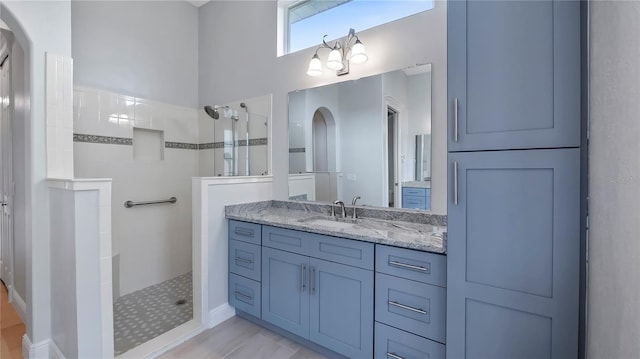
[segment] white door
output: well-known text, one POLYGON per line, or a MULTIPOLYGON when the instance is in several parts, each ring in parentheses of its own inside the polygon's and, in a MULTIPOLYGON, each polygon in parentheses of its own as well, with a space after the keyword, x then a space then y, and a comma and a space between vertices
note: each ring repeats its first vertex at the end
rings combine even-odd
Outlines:
POLYGON ((0 168, 0 204, 1 208, 0 231, 0 277, 7 287, 13 286, 13 221, 12 212, 14 192, 14 187, 12 167, 12 132, 10 114, 10 69, 9 58, 5 57, 1 63, 0 70, 0 168))

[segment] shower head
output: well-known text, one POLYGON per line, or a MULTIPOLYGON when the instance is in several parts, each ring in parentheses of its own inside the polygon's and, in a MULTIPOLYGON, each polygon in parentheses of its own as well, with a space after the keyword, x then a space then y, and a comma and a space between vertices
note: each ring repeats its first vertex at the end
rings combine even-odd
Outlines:
POLYGON ((204 111, 211 117, 216 120, 219 119, 219 114, 218 109, 208 105, 205 106, 204 107, 204 111))

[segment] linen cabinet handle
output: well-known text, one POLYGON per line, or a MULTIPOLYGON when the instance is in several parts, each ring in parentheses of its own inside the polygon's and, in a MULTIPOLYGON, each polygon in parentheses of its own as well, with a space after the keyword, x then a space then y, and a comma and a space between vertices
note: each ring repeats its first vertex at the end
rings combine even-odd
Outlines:
POLYGON ((306 287, 305 283, 306 267, 303 263, 301 266, 301 292, 304 292, 306 287))
POLYGON ((458 205, 459 201, 458 200, 458 165, 457 161, 454 161, 454 170, 453 168, 454 174, 453 172, 454 180, 454 184, 453 188, 454 194, 454 204, 457 205, 458 205))
POLYGON ((454 129, 454 142, 458 142, 458 98, 455 98, 454 101, 454 121, 453 125, 454 129))
POLYGON ((395 359, 406 359, 403 357, 399 356, 396 354, 391 352, 387 352, 386 354, 388 358, 389 357, 395 359))
POLYGON ((311 275, 310 279, 311 287, 311 294, 315 294, 315 271, 316 273, 315 267, 311 267, 311 275))
POLYGON ((412 311, 420 314, 427 315, 428 313, 427 311, 409 306, 393 301, 388 301, 388 304, 394 306, 404 309, 412 311))

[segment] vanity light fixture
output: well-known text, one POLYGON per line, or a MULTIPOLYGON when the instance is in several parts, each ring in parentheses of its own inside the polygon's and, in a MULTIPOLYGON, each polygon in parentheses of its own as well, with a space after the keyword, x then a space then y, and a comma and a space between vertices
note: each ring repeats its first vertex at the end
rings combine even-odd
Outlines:
POLYGON ((338 76, 349 74, 349 63, 358 64, 365 63, 368 59, 364 46, 356 34, 354 29, 350 29, 345 43, 344 44, 336 40, 332 47, 324 39, 329 35, 324 35, 321 45, 317 48, 309 64, 307 72, 308 76, 318 76, 322 74, 322 64, 318 54, 318 50, 326 48, 331 50, 327 59, 326 67, 335 71, 338 76))

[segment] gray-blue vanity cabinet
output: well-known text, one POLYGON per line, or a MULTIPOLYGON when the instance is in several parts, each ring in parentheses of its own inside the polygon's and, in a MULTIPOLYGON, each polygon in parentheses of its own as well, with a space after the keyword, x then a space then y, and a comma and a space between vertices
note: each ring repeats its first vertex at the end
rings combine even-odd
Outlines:
POLYGON ((229 272, 237 274, 256 281, 261 281, 261 246, 234 240, 229 240, 229 272))
POLYGON ((451 358, 513 358, 518 357, 541 358, 574 358, 578 355, 580 219, 580 149, 565 149, 449 153, 448 166, 452 172, 448 198, 447 311, 447 356, 451 358))
POLYGON ((373 351, 373 260, 374 244, 267 226, 263 226, 262 271, 262 319, 301 337, 307 339, 345 356, 355 358, 371 358, 373 351), (297 253, 280 249, 285 247, 297 253), (321 259, 326 258, 334 261, 321 259))
POLYGON ((311 278, 310 283, 310 320, 309 339, 314 342, 350 358, 371 358, 373 351, 373 340, 374 304, 373 300, 374 280, 372 271, 310 257, 311 278))
POLYGON ((262 319, 301 337, 307 339, 309 338, 309 290, 308 286, 309 270, 309 257, 284 251, 263 247, 262 256, 262 319))
POLYGON ((262 244, 261 243, 261 225, 259 224, 231 220, 229 223, 229 239, 241 241, 258 245, 262 244))
POLYGON ((230 272, 229 277, 229 302, 233 307, 259 318, 261 317, 261 283, 230 272))
POLYGON ((376 247, 376 272, 383 273, 420 282, 439 286, 446 287, 446 256, 444 255, 378 244, 376 247))
POLYGON ((402 190, 402 208, 415 209, 430 210, 431 196, 431 192, 430 188, 403 187, 402 190))
POLYGON ((448 1, 448 109, 449 133, 448 148, 450 152, 461 151, 537 148, 580 147, 580 2, 572 0, 543 1, 448 1))
POLYGON ((396 359, 400 358, 405 359, 438 359, 445 358, 445 345, 421 337, 381 323, 375 322, 375 336, 374 359, 396 359))

